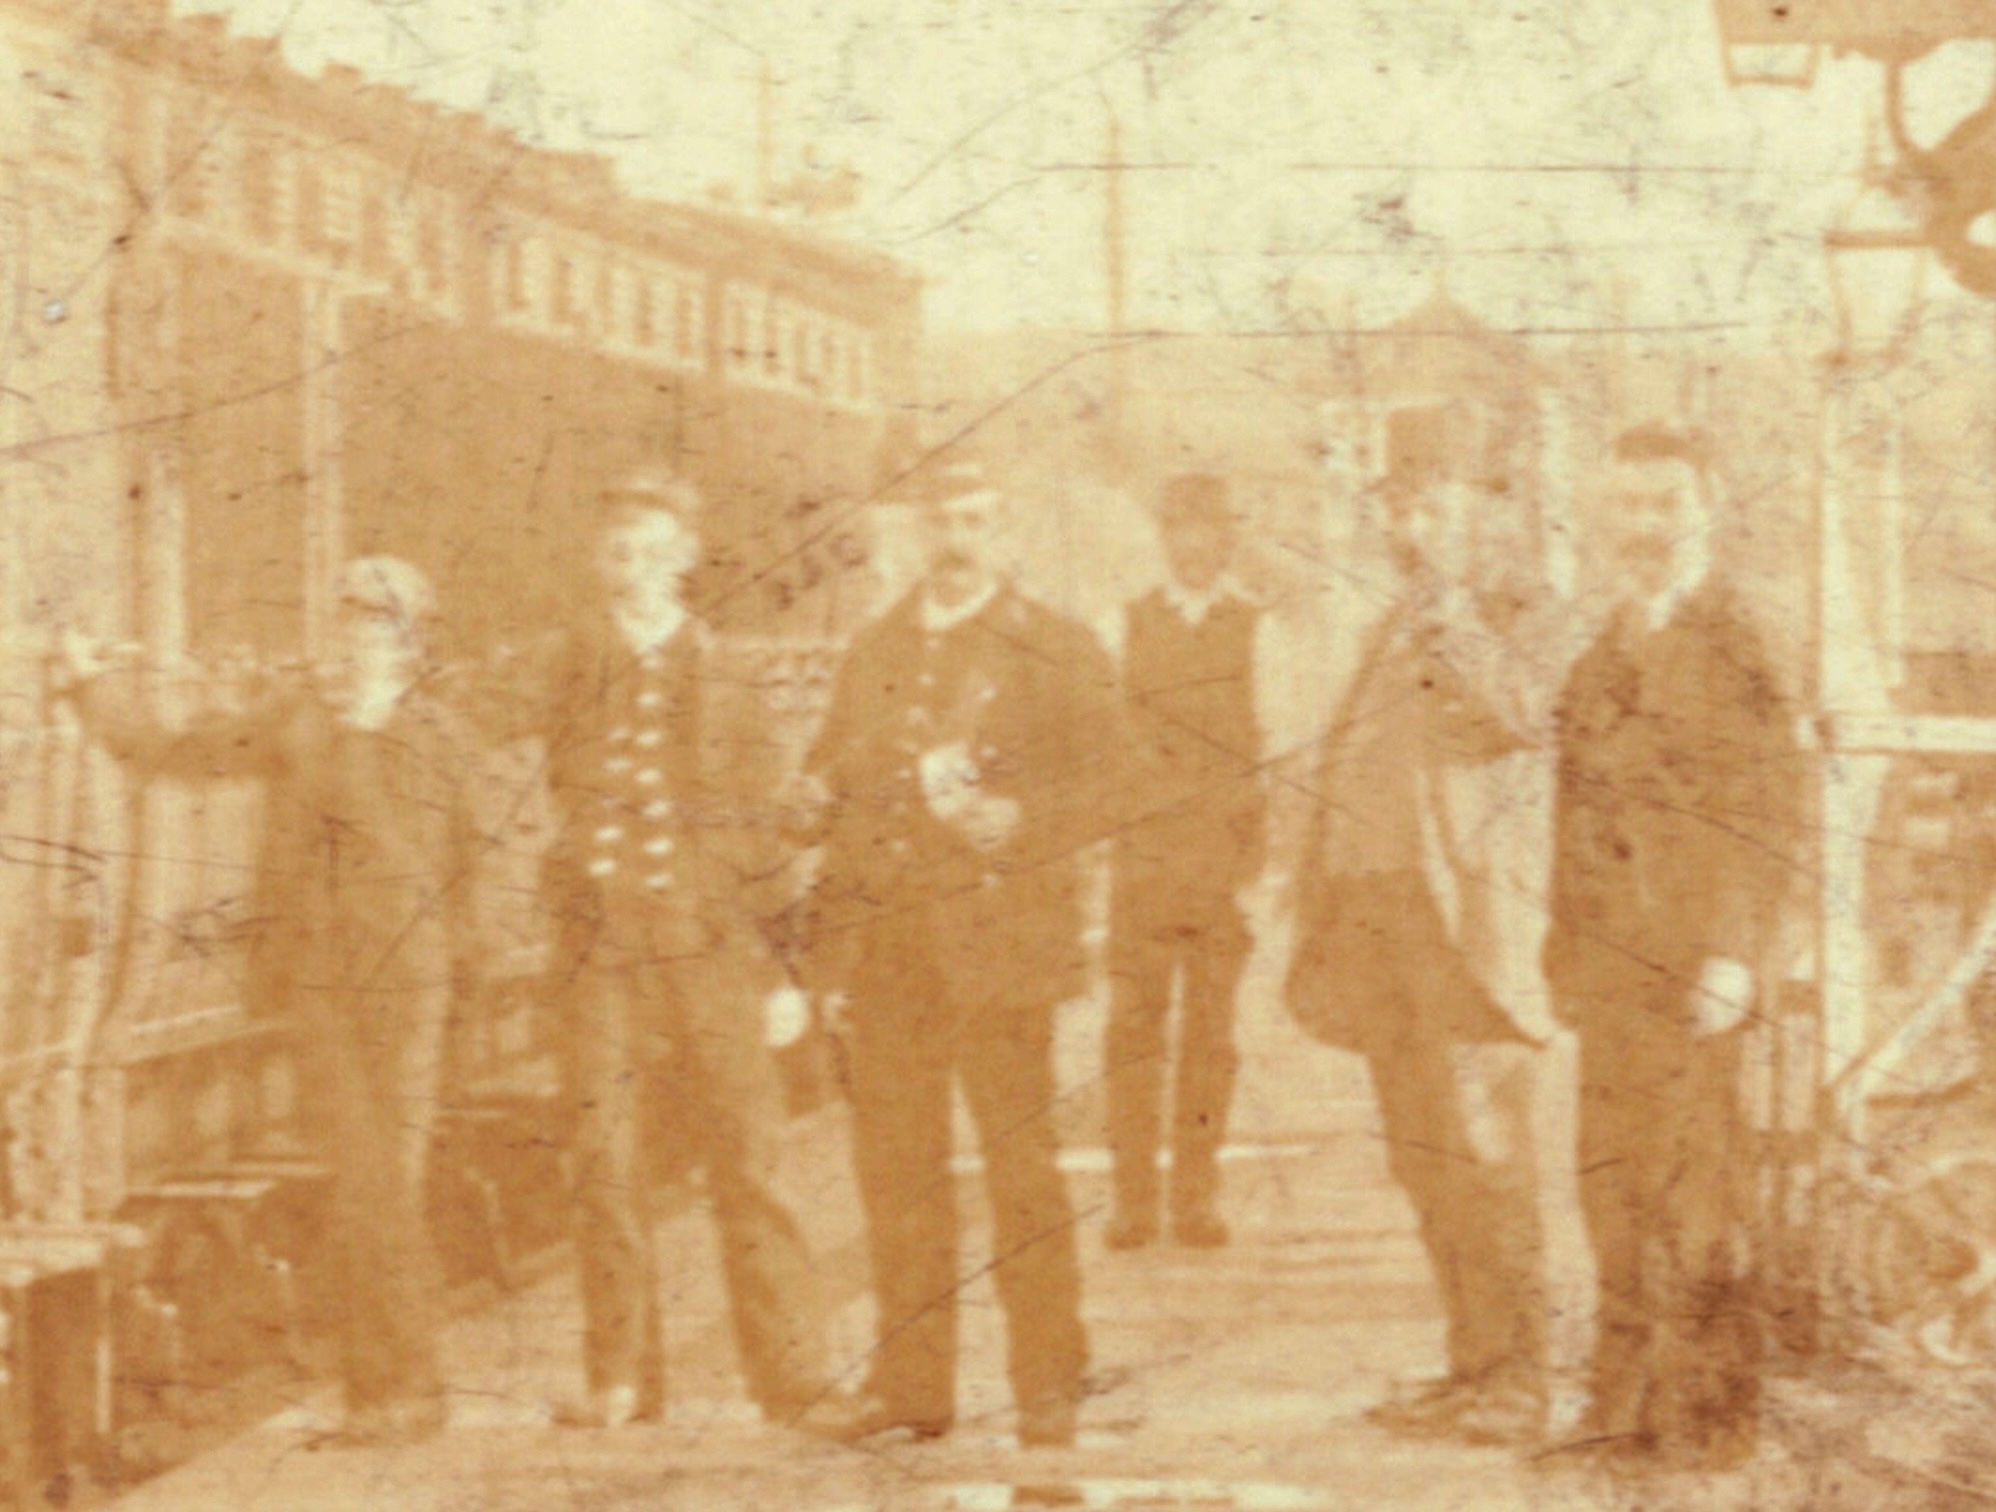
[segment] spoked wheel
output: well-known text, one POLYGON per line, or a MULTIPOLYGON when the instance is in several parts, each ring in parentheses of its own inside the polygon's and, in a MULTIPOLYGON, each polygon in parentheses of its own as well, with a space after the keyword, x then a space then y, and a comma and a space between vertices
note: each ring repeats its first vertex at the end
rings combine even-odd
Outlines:
POLYGON ((1872 1315, 1919 1354, 1935 1363, 1963 1367, 1996 1365, 1996 1157, 1964 1156, 1936 1165, 1922 1180, 1882 1197, 1871 1220, 1865 1254, 1865 1276, 1872 1315))

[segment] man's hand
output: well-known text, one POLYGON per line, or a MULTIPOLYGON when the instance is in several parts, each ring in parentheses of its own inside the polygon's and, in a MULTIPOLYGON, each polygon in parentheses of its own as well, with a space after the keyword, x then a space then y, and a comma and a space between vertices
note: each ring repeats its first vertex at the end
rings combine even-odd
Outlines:
POLYGON ((918 767, 924 799, 930 811, 980 850, 988 853, 1007 845, 1019 827, 1021 810, 1017 799, 988 792, 981 787, 982 773, 963 742, 955 742, 924 752, 918 767))
POLYGON ((77 691, 88 686, 106 673, 113 664, 109 649, 102 641, 75 630, 65 629, 60 636, 60 657, 57 670, 58 691, 68 693, 77 691))
POLYGON ((770 1050, 783 1050, 799 1042, 808 1030, 811 1022, 811 1009, 809 997, 798 986, 787 984, 772 991, 764 1000, 764 1043, 770 1050))
POLYGON ((1691 995, 1692 1029, 1694 1036, 1707 1037, 1725 1032, 1739 1025, 1752 1007, 1755 987, 1752 970, 1742 963, 1729 957, 1713 957, 1706 960, 1691 995))
POLYGON ((946 822, 953 822, 976 796, 981 774, 965 743, 958 741, 935 747, 923 752, 917 763, 917 771, 923 797, 932 813, 946 822))
POLYGON ((108 676, 137 669, 156 670, 156 664, 149 662, 145 646, 137 642, 111 642, 74 630, 63 630, 60 635, 50 670, 51 691, 56 696, 81 703, 94 685, 108 676))

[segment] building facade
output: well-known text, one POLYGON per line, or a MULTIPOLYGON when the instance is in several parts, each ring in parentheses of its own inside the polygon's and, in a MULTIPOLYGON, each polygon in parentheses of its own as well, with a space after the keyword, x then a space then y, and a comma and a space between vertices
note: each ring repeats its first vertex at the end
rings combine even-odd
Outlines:
MULTIPOLYGON (((309 663, 324 653, 337 566, 349 555, 387 551, 415 562, 438 584, 450 657, 475 662, 559 620, 587 568, 585 514, 596 486, 639 459, 668 459, 698 481, 710 502, 700 599, 735 670, 744 805, 773 788, 820 691, 832 646, 868 605, 863 506, 905 463, 921 289, 890 261, 739 214, 634 200, 600 159, 532 150, 473 116, 443 111, 339 68, 309 79, 286 67, 274 42, 232 36, 218 18, 173 19, 164 0, 70 5, 10 0, 1 8, 8 332, 0 390, 7 544, 0 567, 10 830, 36 839, 0 871, 9 973, 23 1002, 6 1017, 3 1073, 14 1107, 16 1209, 66 1217, 106 1213, 181 1169, 213 1166, 290 1102, 280 1040, 242 998, 239 942, 256 794, 223 787, 128 786, 83 744, 53 687, 54 647, 65 628, 136 642, 169 668, 164 698, 197 704, 242 667, 309 663), (773 736, 750 721, 751 706, 788 713, 773 736)), ((493 865, 487 957, 532 973, 533 810, 496 762, 487 799, 517 834, 493 865)))

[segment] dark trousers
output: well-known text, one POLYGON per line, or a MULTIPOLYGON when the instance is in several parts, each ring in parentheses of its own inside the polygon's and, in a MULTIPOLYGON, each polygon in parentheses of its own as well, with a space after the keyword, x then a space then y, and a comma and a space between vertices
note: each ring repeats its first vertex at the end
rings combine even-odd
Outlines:
POLYGON ((330 1243, 338 1280, 339 1330, 345 1398, 350 1410, 442 1392, 437 1340, 444 1316, 443 1283, 426 1213, 426 1182, 430 1141, 441 1092, 442 1047, 449 997, 447 986, 426 984, 397 989, 387 985, 307 995, 316 1001, 302 1020, 311 1039, 304 1060, 308 1072, 324 1076, 316 1102, 328 1119, 327 1155, 333 1171, 330 1243))
POLYGON ((1543 1229, 1538 1204, 1530 1120, 1540 1051, 1527 1045, 1464 1045, 1412 1034, 1389 1051, 1368 1057, 1393 1175, 1410 1200, 1444 1306, 1449 1374, 1460 1380, 1496 1381, 1542 1391, 1548 1356, 1548 1306, 1543 1229))
POLYGON ((638 919, 619 920, 571 944, 567 1005, 576 1242, 585 1320, 585 1364, 590 1387, 633 1386, 647 1409, 662 1404, 665 1387, 654 1192, 664 1151, 676 1145, 691 1151, 704 1167, 721 1248, 735 1334, 749 1394, 767 1413, 780 1414, 807 1404, 822 1392, 828 1377, 815 1275, 801 1230, 775 1185, 782 1101, 773 1062, 762 1040, 761 1008, 718 951, 685 951, 638 919))
POLYGON ((956 1191, 950 1170, 953 1084, 960 1080, 977 1132, 995 1231, 991 1271, 1007 1319, 1009 1381, 1021 1405, 1061 1398, 1078 1401, 1086 1358, 1073 1208, 1056 1163, 1052 1002, 992 999, 949 988, 921 941, 902 934, 895 943, 873 942, 853 993, 849 1055, 856 1174, 866 1214, 880 1334, 870 1385, 908 1417, 942 1420, 953 1416, 961 1269, 956 1191))
POLYGON ((1113 1158, 1115 1202, 1118 1213, 1147 1221, 1156 1214, 1159 1192, 1157 1166, 1164 1088, 1173 1056, 1167 1049, 1167 1025, 1175 981, 1181 992, 1171 1124, 1172 1206, 1180 1214, 1209 1208, 1219 1186, 1217 1156, 1224 1139, 1239 1061, 1233 1033, 1237 990, 1253 942, 1237 907, 1229 897, 1190 902, 1168 886, 1124 890, 1112 926, 1112 993, 1105 1043, 1109 1140, 1113 1158))
POLYGON ((1464 1026, 1492 1024, 1500 1017, 1450 941, 1422 877, 1381 873, 1364 892, 1368 911, 1362 935, 1375 942, 1374 960, 1354 964, 1374 995, 1365 1046, 1383 1126, 1389 1169, 1410 1200, 1444 1307, 1449 1375, 1543 1391, 1550 1344, 1545 1239, 1538 1197, 1532 1115, 1544 1053, 1530 1043, 1467 1037, 1464 1026))
POLYGON ((1595 1409, 1605 1432, 1647 1435, 1702 1450, 1753 1430, 1757 1417, 1759 1330, 1751 1306, 1745 1235, 1744 1127, 1740 1107, 1740 1038, 1737 1032, 1695 1040, 1672 1027, 1582 1028, 1579 1163, 1582 1201, 1598 1272, 1597 1339, 1592 1374, 1595 1409))

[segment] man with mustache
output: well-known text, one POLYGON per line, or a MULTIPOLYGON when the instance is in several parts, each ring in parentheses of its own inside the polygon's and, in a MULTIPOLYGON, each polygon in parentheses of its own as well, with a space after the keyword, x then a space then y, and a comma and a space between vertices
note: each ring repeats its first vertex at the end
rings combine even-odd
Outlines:
POLYGON ((849 1002, 846 1018, 856 1173, 867 1217, 880 1334, 868 1388, 847 1426, 854 1439, 898 1429, 922 1438, 944 1434, 954 1423, 959 1288, 957 1195, 950 1167, 952 1086, 960 1083, 977 1129, 995 1230, 993 1276, 1006 1314, 1009 1364, 1022 1446, 1072 1443, 1086 1357, 1073 1209, 1057 1164, 1053 1038, 1056 1006, 1086 989, 1086 958, 1081 937, 1081 850, 1103 830, 1098 801, 1114 769, 1115 691, 1108 660, 1088 631, 1023 594, 1000 573, 1001 496, 973 465, 943 469, 922 515, 927 570, 918 586, 859 636, 841 667, 809 767, 826 792, 826 855, 818 895, 819 941, 849 1002))
POLYGON ((1745 1127, 1740 1102, 1742 1028, 1765 993, 1801 820, 1793 722, 1762 639, 1737 597, 1711 573, 1713 471, 1708 441, 1692 432, 1651 424, 1626 431, 1615 443, 1607 501, 1621 607, 1568 677, 1558 708, 1559 764, 1552 908, 1544 960, 1559 1012, 1580 1035, 1580 1190, 1600 1280, 1590 1415, 1576 1440, 1598 1453, 1653 1453, 1712 1467, 1738 1462, 1756 1439, 1760 1338, 1748 1291, 1745 1127))

